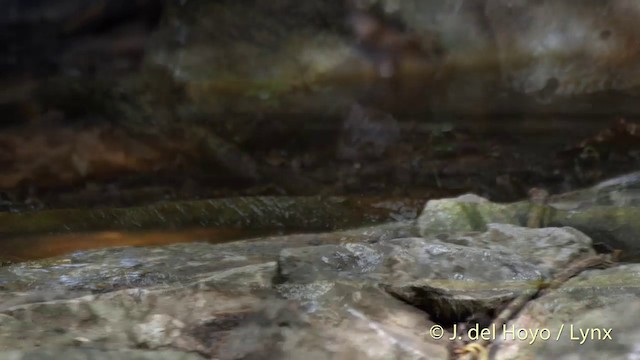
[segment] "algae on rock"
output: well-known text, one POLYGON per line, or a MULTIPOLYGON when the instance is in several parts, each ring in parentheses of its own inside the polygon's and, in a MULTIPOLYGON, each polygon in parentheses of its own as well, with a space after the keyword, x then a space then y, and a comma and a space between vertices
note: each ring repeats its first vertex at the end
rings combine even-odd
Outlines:
POLYGON ((198 227, 238 227, 249 230, 267 230, 272 229, 308 231, 327 230, 359 226, 396 220, 416 212, 420 205, 421 200, 401 199, 393 200, 382 198, 314 197, 247 197, 237 198, 161 203, 141 207, 85 210, 81 209, 61 209, 22 213, 0 213, 0 234, 13 236, 48 233, 111 230, 178 229, 198 227))

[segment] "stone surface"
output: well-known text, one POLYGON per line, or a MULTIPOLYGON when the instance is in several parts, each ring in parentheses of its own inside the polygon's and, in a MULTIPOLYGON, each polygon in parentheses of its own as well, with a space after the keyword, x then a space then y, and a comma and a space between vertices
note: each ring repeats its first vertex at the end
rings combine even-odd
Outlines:
POLYGON ((561 211, 555 212, 549 223, 550 226, 571 226, 581 231, 590 236, 593 240, 601 249, 609 251, 617 249, 622 251, 623 257, 636 261, 640 256, 640 244, 637 240, 637 234, 640 229, 640 209, 635 207, 596 206, 591 208, 581 210, 561 211))
MULTIPOLYGON (((64 347, 75 345, 79 342, 88 346, 105 350, 120 350, 142 348, 161 349, 169 347, 191 351, 209 351, 209 343, 201 339, 200 333, 204 332, 209 336, 217 336, 222 339, 230 328, 249 312, 258 310, 262 303, 269 284, 263 284, 262 288, 248 281, 245 285, 242 278, 235 278, 241 282, 233 285, 217 282, 199 283, 188 286, 177 286, 154 290, 147 290, 133 287, 100 295, 89 295, 59 300, 24 302, 2 308, 3 327, 0 331, 0 350, 30 349, 35 346, 64 347)), ((244 276, 249 279, 255 276, 256 268, 248 268, 244 276)))
POLYGON ((525 291, 530 291, 544 276, 540 269, 515 253, 488 250, 436 242, 429 243, 423 239, 401 239, 392 241, 394 246, 387 263, 391 271, 389 278, 384 282, 388 292, 432 314, 445 323, 461 321, 474 314, 485 313, 500 306, 525 291))
POLYGON ((130 350, 110 351, 104 351, 92 349, 84 349, 65 348, 61 349, 45 349, 25 351, 11 351, 3 352, 0 356, 0 360, 53 360, 57 359, 80 360, 200 360, 205 358, 196 354, 186 352, 170 351, 169 350, 161 351, 130 350))
POLYGON ((346 285, 338 285, 332 291, 316 298, 322 304, 314 308, 308 308, 308 302, 301 302, 306 310, 300 309, 290 303, 276 302, 267 304, 261 312, 231 334, 231 339, 219 352, 224 359, 235 358, 299 359, 311 356, 316 359, 448 359, 449 352, 446 343, 429 338, 425 333, 433 324, 423 313, 378 290, 372 289, 361 289, 346 285))
MULTIPOLYGON (((407 280, 406 274, 416 274, 406 283, 393 281, 388 289, 406 300, 423 308, 437 308, 445 318, 460 318, 477 311, 485 311, 498 306, 525 291, 529 291, 536 286, 535 282, 544 278, 549 279, 558 269, 562 269, 574 260, 586 255, 594 255, 590 239, 578 231, 568 228, 529 229, 503 224, 490 224, 487 232, 464 235, 445 235, 438 237, 443 240, 426 245, 422 239, 408 239, 401 250, 395 254, 394 267, 407 280), (420 254, 417 262, 405 255, 412 250, 415 255, 420 254)), ((398 242, 403 240, 393 240, 391 242, 398 242)))
POLYGON ((529 359, 533 358, 576 359, 600 359, 604 358, 619 359, 634 359, 638 354, 638 316, 640 309, 637 298, 640 293, 640 265, 626 265, 602 271, 589 271, 567 282, 557 291, 544 296, 529 303, 516 319, 507 324, 507 330, 512 327, 536 330, 548 329, 552 335, 551 340, 514 339, 511 335, 500 336, 493 346, 496 352, 496 359, 529 359), (599 332, 603 337, 589 338, 582 344, 571 337, 580 338, 579 329, 604 329, 611 329, 611 339, 604 339, 604 332, 599 332))
MULTIPOLYGON (((626 185, 612 183, 601 185, 585 190, 551 198, 551 204, 543 208, 542 227, 572 227, 589 236, 598 248, 605 251, 622 250, 624 258, 634 260, 640 258, 640 244, 637 240, 637 235, 640 231, 640 211, 637 206, 627 203, 633 200, 633 176, 626 185), (624 206, 617 206, 621 203, 628 204, 624 206)), ((486 230, 491 223, 501 223, 522 226, 526 225, 532 208, 528 201, 508 204, 491 203, 474 196, 464 196, 458 198, 429 201, 417 221, 418 227, 421 235, 427 237, 432 235, 486 230)))
POLYGON ((449 343, 431 338, 425 332, 439 321, 455 322, 478 311, 489 312, 549 275, 553 267, 560 267, 575 257, 591 251, 588 237, 569 229, 523 229, 506 225, 491 225, 486 233, 467 234, 436 238, 417 238, 412 224, 406 222, 328 234, 295 235, 214 245, 201 243, 145 248, 124 248, 79 252, 68 257, 3 267, 0 271, 4 286, 0 311, 0 349, 14 351, 19 357, 34 346, 55 347, 88 347, 101 350, 107 356, 115 351, 136 349, 193 351, 223 359, 263 357, 266 350, 273 359, 300 357, 301 351, 316 354, 318 359, 387 359, 391 354, 398 359, 447 359, 449 343))
POLYGON ((372 244, 356 244, 332 245, 286 249, 281 252, 278 262, 278 288, 296 299, 308 299, 314 307, 313 299, 333 292, 336 283, 352 283, 383 287, 389 293, 442 319, 462 319, 476 312, 486 312, 499 306, 523 292, 533 290, 539 281, 551 278, 556 269, 563 269, 572 261, 581 257, 594 254, 589 237, 573 229, 526 229, 513 226, 492 224, 487 232, 481 233, 435 238, 416 238, 394 239, 372 244))
POLYGON ((487 249, 500 252, 511 252, 521 256, 542 269, 545 274, 550 274, 582 256, 594 254, 592 248, 592 240, 582 232, 569 227, 532 229, 506 224, 488 224, 488 231, 476 236, 470 236, 452 237, 443 241, 481 249, 487 249))
MULTIPOLYGON (((489 220, 526 221, 527 203, 499 205, 469 194, 457 199, 430 201, 419 222, 401 222, 338 232, 268 237, 222 244, 195 243, 153 247, 137 247, 84 251, 57 258, 0 267, 0 359, 54 358, 143 359, 150 357, 241 359, 297 359, 311 356, 315 359, 450 359, 452 324, 469 325, 475 321, 484 326, 511 298, 537 290, 541 281, 546 281, 578 259, 595 254, 591 238, 570 227, 531 229, 512 224, 495 224, 489 220), (442 325, 442 339, 435 339, 428 331, 437 325, 442 325)), ((491 346, 498 359, 531 359, 534 353, 549 358, 571 359, 582 355, 627 359, 636 352, 637 299, 640 294, 640 268, 630 264, 584 272, 559 288, 531 301, 508 325, 519 328, 559 330, 561 325, 611 327, 617 336, 612 341, 583 345, 578 352, 570 338, 553 342, 499 341, 491 346)), ((551 221, 572 213, 556 209, 550 212, 551 221)), ((614 211, 634 209, 606 206, 585 208, 614 211)))
MULTIPOLYGON (((242 268, 244 266, 257 265, 275 261, 281 249, 322 244, 335 244, 343 242, 375 241, 416 235, 411 223, 399 222, 331 233, 309 234, 262 238, 222 244, 212 244, 199 242, 158 247, 142 247, 110 248, 98 250, 76 252, 66 256, 38 261, 18 263, 11 266, 0 267, 0 300, 7 296, 11 297, 28 290, 31 296, 39 297, 38 292, 53 297, 58 293, 62 295, 74 292, 105 292, 136 287, 171 286, 189 283, 207 278, 216 274, 233 274, 220 271, 242 268)), ((208 241, 207 237, 193 240, 196 241, 208 241)))
POLYGON ((571 328, 568 336, 561 337, 560 342, 544 344, 538 353, 540 358, 544 357, 564 360, 581 358, 590 360, 603 359, 637 359, 640 355, 640 333, 637 320, 640 316, 640 302, 636 300, 630 300, 587 312, 576 317, 572 322, 574 326, 574 339, 571 339, 571 328), (588 328, 593 330, 585 342, 584 335, 580 335, 579 328, 586 332, 588 328), (609 330, 611 337, 607 338, 605 330, 609 330))
MULTIPOLYGON (((378 286, 376 279, 380 280, 384 257, 377 243, 329 245, 284 250, 280 253, 276 289, 281 296, 297 303, 307 313, 307 321, 319 330, 312 337, 315 348, 306 350, 318 354, 320 359, 385 359, 391 356, 400 359, 448 359, 447 343, 425 336, 425 331, 435 324, 425 313, 392 296, 378 286)), ((308 332, 293 331, 281 335, 304 349, 308 347, 308 332)), ((255 343, 273 342, 263 338, 255 343)), ((291 348, 286 354, 293 353, 291 348)))
POLYGON ((599 206, 636 207, 640 206, 640 173, 635 172, 610 179, 597 184, 589 188, 568 193, 551 196, 548 203, 555 208, 563 210, 568 210, 585 209, 590 207, 599 206))
POLYGON ((517 209, 512 205, 507 205, 492 203, 485 199, 474 195, 464 195, 457 198, 432 200, 428 201, 423 211, 418 219, 418 227, 422 236, 436 235, 440 233, 482 231, 486 230, 487 224, 492 223, 520 224, 517 209))
MULTIPOLYGON (((253 319, 260 319, 263 310, 282 301, 272 282, 277 272, 275 260, 281 249, 332 243, 348 245, 355 241, 375 242, 413 233, 409 223, 397 223, 374 227, 324 234, 309 234, 267 238, 216 245, 200 243, 156 247, 122 248, 79 252, 68 257, 3 267, 0 274, 4 287, 0 293, 0 350, 16 359, 35 357, 49 358, 66 354, 72 358, 94 356, 98 358, 147 358, 133 350, 142 348, 155 350, 161 358, 168 349, 194 352, 218 358, 233 358, 253 349, 249 347, 233 352, 222 352, 234 343, 248 344, 244 332, 232 333, 235 328, 254 326, 253 319), (76 347, 93 349, 88 353, 75 351, 76 347), (43 350, 39 353, 30 351, 35 345, 43 350)), ((395 349, 411 354, 412 346, 430 353, 447 354, 446 346, 436 344, 424 345, 420 334, 429 323, 421 312, 381 292, 357 297, 345 288, 327 301, 317 314, 325 314, 316 318, 301 332, 296 332, 296 343, 302 347, 319 349, 325 340, 335 341, 335 348, 328 348, 326 354, 345 353, 360 358, 374 354, 384 357, 387 351, 395 349), (392 335, 384 345, 370 353, 365 344, 380 336, 379 327, 411 338, 405 351, 392 335), (363 304, 350 319, 344 302, 334 301, 347 294, 363 304), (421 320, 395 328, 398 318, 421 320), (342 332, 338 335, 330 324, 341 323, 342 332)), ((255 341, 268 338, 271 333, 267 331, 255 334, 255 341)), ((284 344, 281 353, 297 356, 284 344)), ((306 310, 290 315, 304 318, 306 310)), ((399 358, 414 359, 416 354, 399 358)), ((175 352, 176 359, 183 354, 175 352)))

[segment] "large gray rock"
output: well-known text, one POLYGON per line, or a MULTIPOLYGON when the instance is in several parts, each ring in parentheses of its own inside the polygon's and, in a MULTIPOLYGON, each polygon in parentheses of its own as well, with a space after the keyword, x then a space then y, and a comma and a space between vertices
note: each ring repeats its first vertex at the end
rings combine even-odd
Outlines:
POLYGON ((640 306, 637 299, 640 294, 640 265, 626 265, 602 271, 589 271, 569 281, 556 291, 530 302, 516 318, 507 324, 507 328, 539 330, 548 329, 552 337, 546 341, 539 338, 535 342, 531 336, 526 339, 515 339, 510 335, 498 335, 494 346, 497 359, 503 360, 528 359, 633 359, 639 354, 637 345, 640 340, 640 334, 637 329, 640 324, 640 306), (579 329, 587 330, 598 329, 606 329, 611 331, 611 339, 604 338, 604 331, 594 332, 595 338, 589 338, 581 344, 579 329))
POLYGON ((93 349, 81 349, 67 348, 57 349, 43 349, 27 351, 11 351, 3 352, 0 356, 0 360, 55 360, 59 359, 76 360, 203 360, 205 358, 196 354, 185 352, 172 351, 168 350, 162 351, 134 350, 110 351, 104 351, 93 349))
MULTIPOLYGON (((241 286, 217 290, 204 286, 160 290, 145 290, 133 288, 100 295, 90 295, 70 299, 28 303, 2 309, 2 328, 0 332, 0 348, 8 350, 27 350, 35 346, 48 347, 68 347, 83 346, 112 351, 142 348, 159 349, 177 349, 192 351, 208 352, 213 344, 207 340, 216 336, 221 340, 248 312, 258 311, 263 300, 259 290, 241 286)), ((245 274, 252 276, 255 268, 245 274)))
MULTIPOLYGON (((398 223, 374 227, 324 234, 309 234, 267 238, 215 245, 203 243, 183 244, 158 247, 120 248, 78 252, 67 257, 12 265, 0 269, 0 277, 3 287, 0 292, 0 349, 14 358, 51 358, 56 356, 137 359, 145 359, 148 354, 136 352, 139 348, 150 349, 161 358, 172 350, 176 357, 187 356, 178 351, 193 352, 217 358, 237 358, 253 349, 247 346, 232 353, 226 344, 241 343, 247 345, 244 331, 232 332, 238 328, 251 328, 263 310, 280 301, 272 283, 277 273, 276 260, 279 252, 286 248, 327 244, 347 244, 357 241, 374 242, 415 234, 408 223, 398 223), (31 351, 36 346, 42 348, 40 352, 31 351)), ((421 332, 430 324, 420 311, 380 292, 358 297, 351 292, 334 286, 336 294, 349 295, 355 315, 349 315, 344 302, 331 302, 317 313, 335 315, 325 318, 342 324, 341 332, 337 334, 324 317, 315 318, 297 333, 296 344, 303 348, 319 347, 325 339, 334 339, 336 343, 327 353, 361 354, 360 358, 371 355, 366 344, 374 339, 386 339, 387 343, 373 352, 381 356, 404 347, 378 333, 378 327, 370 325, 370 321, 380 322, 384 328, 403 339, 408 336, 408 348, 435 354, 447 354, 446 345, 433 343, 424 346, 421 332)), ((266 330, 255 335, 253 340, 268 339, 271 333, 266 330)), ((290 315, 304 318, 307 309, 290 315)), ((281 353, 292 355, 284 346, 281 353)))
MULTIPOLYGON (((314 353, 319 353, 320 359, 385 359, 391 357, 399 359, 447 359, 449 352, 447 342, 429 337, 426 331, 435 325, 426 313, 396 298, 376 285, 373 280, 383 275, 374 272, 384 259, 373 244, 346 244, 340 247, 331 245, 282 250, 279 261, 276 289, 281 296, 297 303, 306 315, 307 321, 319 332, 311 333, 294 329, 285 334, 281 328, 275 333, 297 344, 311 335, 315 346, 314 353), (345 349, 340 354, 335 349, 345 349)), ((274 343, 269 337, 264 338, 264 331, 253 331, 260 335, 254 343, 274 343)), ((310 340, 305 340, 299 347, 306 349, 310 340)), ((293 353, 290 348, 285 354, 293 353)), ((242 329, 241 334, 248 330, 242 329)))
POLYGON ((635 172, 607 180, 588 188, 549 197, 549 204, 555 208, 563 210, 582 210, 597 206, 636 207, 640 206, 640 172, 635 172))
POLYGON ((540 219, 542 227, 572 227, 588 235, 601 250, 622 250, 625 259, 637 259, 640 254, 640 244, 637 240, 637 235, 640 231, 640 209, 633 203, 635 188, 632 175, 627 183, 622 179, 620 184, 607 182, 590 189, 569 194, 551 197, 549 206, 537 207, 526 201, 508 204, 493 203, 473 195, 466 195, 458 198, 434 200, 428 202, 418 220, 418 228, 422 236, 473 231, 485 231, 491 223, 499 223, 525 226, 532 216, 541 215, 540 219))
POLYGON ((443 241, 480 249, 492 250, 502 253, 513 253, 521 256, 541 269, 547 275, 552 274, 578 258, 587 255, 593 255, 592 240, 582 232, 570 227, 533 229, 506 224, 488 224, 488 230, 481 234, 466 236, 446 236, 443 241))
MULTIPOLYGON (((65 257, 0 267, 0 349, 17 358, 54 356, 144 358, 150 354, 183 356, 187 352, 220 359, 298 359, 309 353, 317 359, 449 359, 451 329, 443 328, 443 339, 435 339, 428 331, 433 326, 467 322, 470 316, 491 316, 502 305, 520 294, 535 292, 540 282, 548 280, 576 259, 594 254, 591 239, 573 228, 525 228, 508 224, 483 223, 491 219, 508 219, 513 205, 497 205, 480 198, 468 196, 461 199, 435 202, 439 221, 432 221, 421 238, 414 223, 403 222, 332 233, 281 236, 218 244, 196 243, 156 247, 122 248, 78 252, 65 257), (467 216, 465 223, 454 216, 467 216), (441 214, 451 208, 453 214, 441 214), (143 347, 148 353, 137 352, 143 347)), ((638 266, 630 265, 603 271, 592 271, 568 282, 565 286, 529 304, 522 316, 514 320, 528 326, 549 326, 581 316, 587 311, 634 299, 638 294, 638 266)), ((526 354, 517 344, 508 343, 495 348, 526 354)), ((630 319, 623 328, 625 339, 635 339, 630 319)), ((518 219, 528 212, 529 204, 519 204, 514 218, 518 219)), ((549 348, 549 354, 562 354, 566 348, 549 348)), ((616 351, 631 351, 623 340, 616 351)))
POLYGON ((476 314, 484 314, 527 291, 531 291, 544 276, 540 269, 517 254, 511 252, 496 251, 436 242, 430 243, 423 239, 400 239, 392 241, 393 249, 387 262, 389 276, 383 283, 388 292, 426 311, 444 322, 459 321, 476 314))
POLYGON ((212 244, 197 241, 208 241, 206 237, 193 239, 194 243, 173 245, 158 247, 138 247, 110 248, 72 253, 66 256, 50 259, 19 263, 9 266, 0 267, 0 303, 4 304, 6 299, 11 298, 15 299, 27 296, 39 298, 41 294, 46 294, 50 300, 58 294, 104 292, 132 288, 147 288, 159 286, 171 286, 187 284, 204 279, 217 272, 276 261, 278 255, 283 249, 324 244, 333 244, 366 241, 376 241, 416 235, 411 224, 400 222, 331 233, 307 234, 261 238, 222 244, 212 244))
MULTIPOLYGON (((435 243, 428 245, 419 240, 409 240, 404 243, 401 252, 392 253, 393 269, 396 273, 387 288, 390 292, 430 312, 437 311, 437 315, 448 319, 457 318, 498 308, 507 301, 521 294, 535 289, 537 281, 550 278, 573 261, 583 256, 594 255, 589 237, 572 228, 527 229, 509 225, 491 224, 488 231, 481 234, 461 236, 450 236, 443 239, 444 244, 435 243), (418 258, 412 259, 408 253, 419 254, 418 258)), ((402 241, 393 239, 392 243, 402 241)))
POLYGON ((423 236, 452 233, 478 231, 485 231, 489 223, 518 224, 525 225, 526 221, 520 218, 522 210, 527 210, 526 204, 519 206, 514 205, 493 203, 479 196, 468 194, 456 198, 448 199, 438 199, 428 201, 418 219, 418 225, 420 233, 423 236))
POLYGON ((581 358, 589 360, 604 359, 621 360, 634 359, 640 357, 640 331, 638 327, 640 315, 640 300, 630 300, 590 311, 575 317, 572 322, 575 337, 571 338, 571 327, 569 331, 569 336, 564 336, 556 343, 545 343, 538 353, 539 358, 550 358, 564 360, 581 358), (588 336, 585 340, 584 334, 579 333, 581 328, 588 336))
MULTIPOLYGON (((428 320, 426 314, 378 290, 370 288, 363 288, 342 284, 334 284, 332 290, 316 297, 316 301, 322 299, 322 304, 314 308, 299 308, 300 300, 290 303, 275 302, 267 304, 261 312, 231 334, 230 339, 220 351, 223 359, 233 358, 268 359, 300 359, 311 356, 315 359, 435 359, 448 359, 449 353, 446 342, 433 339, 424 332, 435 324, 428 320), (229 357, 233 353, 237 357, 229 357)), ((289 291, 284 295, 293 295, 289 291)))
POLYGON ((278 262, 278 289, 287 296, 307 300, 310 308, 318 307, 328 295, 332 300, 338 297, 332 292, 336 283, 347 283, 384 288, 388 292, 442 319, 459 319, 477 312, 487 312, 514 298, 523 292, 535 289, 539 281, 551 278, 555 272, 580 257, 594 254, 589 237, 573 229, 528 229, 507 225, 491 225, 486 233, 440 236, 440 240, 433 238, 410 238, 389 240, 373 244, 348 244, 286 249, 281 252, 278 262))

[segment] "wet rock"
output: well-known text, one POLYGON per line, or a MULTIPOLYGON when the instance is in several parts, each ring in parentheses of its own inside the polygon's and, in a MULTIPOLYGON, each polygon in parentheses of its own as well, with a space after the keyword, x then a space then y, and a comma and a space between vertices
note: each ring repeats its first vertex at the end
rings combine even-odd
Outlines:
POLYGON ((516 297, 524 291, 529 291, 545 276, 539 269, 522 257, 513 253, 487 250, 436 242, 430 243, 422 239, 403 239, 391 241, 396 246, 390 255, 387 263, 391 271, 390 277, 385 282, 385 287, 388 292, 428 312, 441 321, 448 323, 462 320, 474 314, 483 314, 497 308, 506 302, 516 297))
MULTIPOLYGON (((414 223, 404 222, 332 233, 282 236, 219 244, 193 243, 158 247, 122 248, 79 252, 65 257, 0 267, 0 349, 20 352, 38 346, 45 348, 99 349, 105 353, 143 348, 159 351, 189 351, 209 357, 224 359, 300 358, 304 352, 320 359, 448 359, 450 342, 431 338, 427 330, 436 323, 453 324, 480 314, 490 316, 506 302, 522 293, 531 291, 575 259, 594 254, 590 238, 573 228, 552 228, 530 229, 508 224, 483 223, 483 231, 458 231, 445 221, 459 221, 440 212, 438 230, 421 238, 414 223)), ((541 298, 559 296, 541 308, 558 312, 585 309, 608 299, 614 302, 636 296, 637 269, 630 265, 599 272, 591 272, 570 281, 584 281, 541 298), (596 299, 597 284, 613 284, 596 299)), ((495 205, 479 197, 467 196, 435 203, 442 209, 454 209, 454 216, 469 215, 465 207, 484 207, 479 222, 508 215, 514 205, 495 205), (489 210, 498 209, 498 217, 489 210)), ((515 208, 526 214, 528 203, 515 208)))
POLYGON ((222 250, 216 253, 214 245, 202 243, 195 243, 153 248, 121 248, 79 252, 68 257, 37 262, 20 263, 0 269, 0 278, 6 282, 4 286, 5 290, 20 291, 30 290, 34 292, 50 293, 58 289, 68 292, 107 292, 121 289, 151 287, 162 285, 167 286, 189 283, 215 275, 221 277, 220 271, 233 268, 240 269, 244 266, 258 266, 252 264, 260 261, 261 257, 256 254, 246 253, 238 253, 222 250))
POLYGON ((28 350, 22 351, 8 351, 4 352, 0 355, 0 359, 5 360, 53 360, 57 359, 80 360, 183 360, 201 360, 206 358, 192 353, 167 350, 158 351, 138 350, 117 350, 105 351, 93 349, 53 348, 51 349, 28 350))
POLYGON ((484 231, 489 223, 521 224, 518 217, 519 206, 505 205, 492 203, 485 199, 474 195, 464 195, 457 198, 449 199, 430 200, 426 205, 418 220, 418 225, 421 235, 425 236, 432 235, 436 235, 440 233, 484 231))
POLYGON ((589 188, 567 193, 555 195, 549 198, 549 204, 555 208, 563 210, 567 210, 584 209, 595 206, 637 207, 640 206, 640 173, 636 172, 606 180, 589 188))
POLYGON ((278 288, 286 297, 306 301, 311 308, 316 308, 323 297, 340 298, 336 293, 336 284, 349 283, 375 287, 380 286, 393 295, 424 310, 440 319, 449 320, 463 318, 477 312, 487 312, 514 298, 523 292, 534 289, 539 281, 551 278, 556 270, 564 268, 572 261, 582 256, 594 254, 589 237, 573 229, 528 229, 507 225, 492 224, 487 232, 462 235, 451 235, 440 240, 432 238, 416 238, 394 239, 374 244, 352 244, 309 247, 282 250, 278 262, 278 288))
POLYGON ((501 360, 512 359, 548 358, 561 359, 600 359, 604 358, 621 359, 630 359, 638 354, 637 344, 640 337, 637 329, 640 306, 637 299, 640 292, 640 265, 626 265, 606 270, 586 272, 564 284, 561 288, 528 304, 517 318, 507 324, 507 329, 548 329, 552 337, 547 341, 539 339, 533 342, 531 336, 527 339, 515 339, 510 335, 497 336, 498 341, 493 345, 496 358, 501 360), (595 338, 589 338, 581 344, 579 329, 584 331, 597 329, 602 330, 594 333, 595 338), (603 328, 611 331, 611 339, 604 338, 603 328))
POLYGON ((549 197, 549 204, 552 209, 546 210, 550 215, 547 220, 547 225, 555 225, 572 226, 589 235, 603 250, 619 249, 623 251, 623 256, 628 259, 637 259, 640 255, 640 245, 636 239, 638 219, 640 215, 638 208, 638 185, 640 181, 639 173, 631 173, 602 182, 589 188, 549 197))
MULTIPOLYGON (((232 330, 244 324, 246 319, 259 312, 265 304, 278 300, 273 281, 277 271, 275 259, 283 249, 324 244, 347 244, 368 239, 371 243, 414 233, 409 223, 397 223, 373 227, 323 234, 308 234, 266 238, 217 245, 202 243, 185 244, 157 247, 120 248, 78 252, 67 257, 10 265, 0 270, 3 287, 0 293, 0 350, 26 351, 34 346, 49 347, 90 347, 107 353, 121 351, 122 358, 127 358, 125 352, 142 347, 164 351, 168 349, 194 351, 203 354, 214 354, 228 340, 232 330)), ((419 314, 420 312, 380 292, 389 301, 419 314)), ((384 302, 371 307, 373 312, 386 311, 384 302)), ((342 303, 336 302, 335 308, 327 307, 326 313, 337 313, 342 303)), ((424 327, 415 325, 412 330, 416 335, 424 327)), ((316 328, 311 328, 306 336, 313 336, 316 328)), ((341 289, 343 296, 352 294, 341 289)))
POLYGON ((478 313, 484 313, 496 308, 524 292, 533 290, 539 280, 552 278, 554 273, 580 257, 594 254, 591 245, 591 239, 574 229, 528 229, 509 225, 491 224, 487 232, 471 235, 449 236, 440 241, 429 242, 422 239, 393 240, 388 243, 398 246, 391 252, 388 262, 393 272, 391 280, 386 287, 389 292, 436 315, 442 319, 459 319, 478 313))
POLYGON ((374 271, 382 264, 384 254, 380 248, 358 244, 348 244, 344 245, 332 245, 282 250, 279 259, 279 274, 284 281, 295 282, 311 282, 319 280, 334 280, 338 278, 351 278, 356 279, 361 275, 365 275, 374 271))
POLYGON ((640 244, 637 240, 637 236, 639 229, 640 208, 634 207, 597 206, 589 209, 568 211, 556 211, 549 222, 549 226, 557 226, 560 224, 564 226, 571 226, 583 232, 591 237, 598 246, 607 251, 616 250, 622 250, 624 257, 630 259, 637 259, 640 255, 640 244))
MULTIPOLYGON (((149 289, 132 288, 102 294, 36 302, 24 302, 1 308, 0 348, 6 349, 27 348, 36 344, 45 344, 49 346, 77 346, 78 343, 111 351, 141 347, 156 349, 182 349, 211 355, 220 359, 265 358, 265 350, 274 359, 290 356, 295 359, 304 349, 324 358, 385 359, 392 353, 397 359, 418 359, 423 358, 446 359, 448 352, 446 345, 424 340, 422 334, 432 323, 427 320, 425 314, 379 290, 358 288, 348 284, 329 287, 333 292, 317 291, 316 299, 328 294, 315 311, 309 312, 310 308, 289 307, 282 311, 268 310, 279 303, 271 291, 269 281, 275 273, 275 263, 237 267, 227 263, 231 268, 204 274, 192 283, 167 285, 149 289), (288 341, 272 341, 283 338, 288 341)), ((305 303, 301 297, 296 302, 305 303)))
POLYGON ((543 270, 544 274, 551 274, 556 270, 562 268, 571 262, 583 256, 594 255, 592 247, 592 240, 582 232, 570 227, 533 229, 506 224, 488 224, 488 231, 475 236, 455 236, 443 241, 480 249, 486 249, 501 252, 510 252, 520 255, 543 270))
MULTIPOLYGON (((615 206, 627 192, 623 187, 612 186, 616 191, 605 185, 601 191, 598 187, 566 196, 551 197, 551 205, 543 208, 542 227, 572 227, 589 236, 600 250, 607 251, 618 249, 623 251, 623 257, 636 260, 640 254, 640 245, 636 240, 639 229, 640 210, 635 206, 615 206), (559 204, 560 209, 556 208, 554 204, 559 204), (600 200, 606 205, 599 205, 600 200)), ((417 222, 422 236, 486 230, 490 223, 499 223, 525 226, 530 215, 532 206, 528 201, 509 204, 499 204, 485 201, 475 196, 464 196, 460 198, 429 201, 425 207, 417 222)), ((631 187, 628 191, 634 191, 631 187)))
POLYGON ((640 334, 637 320, 640 315, 640 302, 631 300, 588 312, 575 317, 572 322, 575 336, 573 340, 570 335, 561 338, 557 343, 546 343, 539 351, 539 357, 559 359, 570 359, 574 358, 589 359, 633 359, 639 356, 640 350, 637 344, 640 342, 640 334), (580 332, 580 328, 587 336, 586 340, 580 332), (576 343, 581 344, 576 347, 576 343))
POLYGON ((317 359, 387 359, 391 357, 395 359, 448 359, 449 353, 445 342, 437 343, 420 334, 431 325, 417 310, 405 305, 383 293, 370 292, 362 293, 355 291, 348 297, 351 301, 328 304, 333 313, 330 318, 323 312, 321 316, 304 312, 291 303, 275 302, 267 305, 264 309, 245 324, 232 333, 231 338, 219 352, 218 356, 222 359, 294 359, 310 357, 317 359))
POLYGON ((183 322, 170 316, 163 314, 153 314, 146 322, 135 325, 132 330, 132 333, 136 343, 151 349, 155 349, 172 344, 177 338, 181 336, 182 330, 185 326, 183 322))
MULTIPOLYGON (((203 282, 232 284, 241 277, 244 284, 261 287, 270 283, 275 260, 283 249, 328 244, 349 243, 363 241, 376 242, 394 238, 417 235, 410 223, 400 222, 330 233, 308 234, 270 237, 222 244, 193 243, 154 247, 125 247, 76 252, 63 257, 29 262, 18 263, 0 268, 0 303, 6 306, 26 302, 47 301, 78 296, 78 294, 99 293, 131 288, 147 288, 173 286, 203 282)), ((204 238, 193 241, 203 241, 208 239, 204 238)))
MULTIPOLYGON (((206 351, 209 346, 198 337, 198 329, 221 318, 241 317, 248 312, 257 311, 262 301, 262 291, 242 287, 214 290, 192 286, 158 290, 128 289, 101 295, 90 295, 64 300, 29 303, 3 308, 2 315, 9 318, 0 331, 0 348, 9 350, 28 349, 38 345, 54 347, 73 347, 81 344, 105 350, 123 350, 143 347, 157 349, 171 348, 192 351, 206 351)), ((227 328, 209 331, 210 336, 217 335, 219 339, 224 339, 227 328)))

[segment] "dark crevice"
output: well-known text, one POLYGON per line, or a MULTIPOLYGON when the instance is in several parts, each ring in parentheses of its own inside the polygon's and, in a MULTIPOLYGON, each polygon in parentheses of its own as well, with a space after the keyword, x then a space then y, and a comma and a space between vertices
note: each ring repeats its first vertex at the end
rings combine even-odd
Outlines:
POLYGON ((478 325, 481 327, 489 326, 491 322, 508 301, 503 301, 492 304, 490 308, 483 307, 487 301, 466 301, 456 304, 443 299, 443 296, 437 294, 437 290, 418 288, 420 287, 412 287, 407 291, 411 292, 411 299, 407 298, 406 294, 402 294, 398 291, 388 286, 383 288, 389 295, 403 302, 428 314, 430 320, 442 326, 446 329, 452 329, 454 325, 473 326, 478 325))

